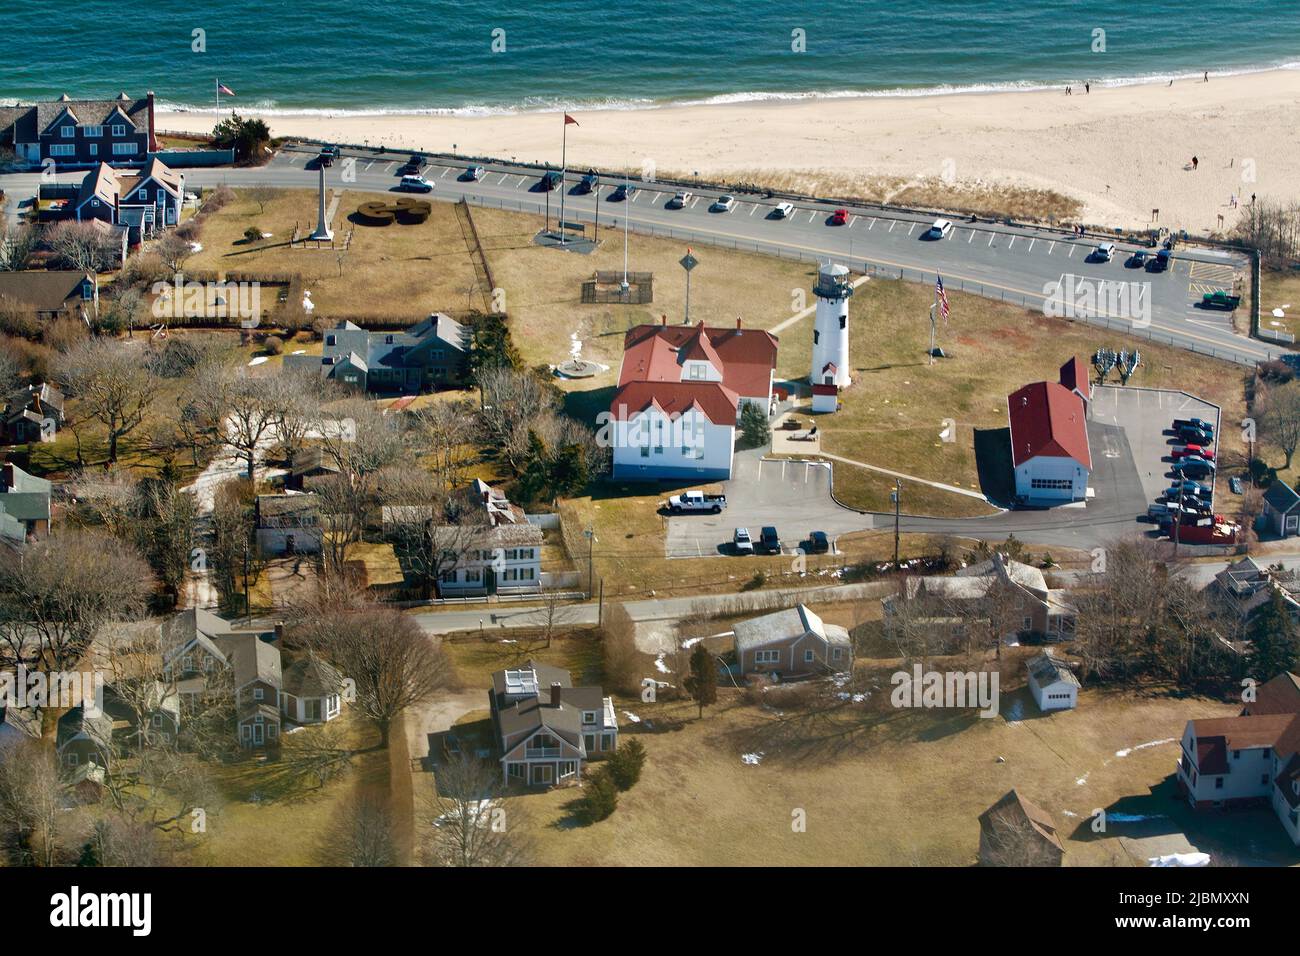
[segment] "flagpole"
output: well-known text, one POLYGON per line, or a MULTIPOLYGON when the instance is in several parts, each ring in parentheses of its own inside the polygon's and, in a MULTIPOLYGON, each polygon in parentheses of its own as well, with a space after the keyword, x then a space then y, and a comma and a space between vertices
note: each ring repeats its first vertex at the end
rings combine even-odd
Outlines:
POLYGON ((560 186, 561 194, 561 203, 559 219, 560 243, 562 246, 565 241, 564 208, 565 202, 565 178, 567 171, 567 127, 569 123, 569 118, 566 112, 563 117, 562 146, 562 165, 560 186))
POLYGON ((216 103, 216 118, 219 125, 220 122, 220 87, 219 78, 214 78, 216 103))
POLYGON ((929 365, 933 366, 934 360, 936 329, 936 312, 938 308, 938 277, 936 277, 936 282, 934 290, 934 300, 930 312, 931 337, 930 341, 929 360, 929 365))

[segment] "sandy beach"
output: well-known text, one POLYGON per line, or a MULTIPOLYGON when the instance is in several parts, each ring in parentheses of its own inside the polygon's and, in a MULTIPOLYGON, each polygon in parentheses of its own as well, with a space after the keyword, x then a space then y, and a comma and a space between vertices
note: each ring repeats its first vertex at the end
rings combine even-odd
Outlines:
MULTIPOLYGON (((871 178, 894 177, 956 183, 961 188, 1013 186, 1052 190, 1081 201, 1084 222, 1131 228, 1149 226, 1156 208, 1160 225, 1200 232, 1230 230, 1240 211, 1229 198, 1292 200, 1300 191, 1300 154, 1294 134, 1300 123, 1300 71, 1278 71, 1138 86, 1047 91, 765 102, 579 113, 567 139, 569 168, 644 169, 740 181, 761 174, 790 173, 797 182, 828 196, 871 178)), ((409 114, 264 116, 276 136, 305 136, 351 143, 456 153, 559 164, 561 123, 559 113, 524 113, 481 117, 409 114)), ((208 132, 215 121, 212 113, 163 112, 158 117, 159 129, 208 132)))

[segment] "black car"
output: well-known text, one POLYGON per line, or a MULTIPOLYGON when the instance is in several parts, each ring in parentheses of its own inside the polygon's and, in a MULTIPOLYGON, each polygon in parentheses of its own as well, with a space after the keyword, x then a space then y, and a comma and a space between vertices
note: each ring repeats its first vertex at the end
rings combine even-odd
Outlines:
POLYGON ((407 162, 398 170, 398 175, 413 175, 417 174, 423 169, 426 164, 424 158, 418 155, 411 155, 407 162))
POLYGON ((1146 251, 1142 250, 1135 250, 1130 256, 1126 262, 1126 267, 1131 268, 1144 268, 1148 262, 1148 255, 1146 251))
POLYGON ((621 184, 615 188, 608 198, 609 201, 624 201, 637 191, 635 187, 625 184, 621 184))
POLYGON ((337 145, 329 144, 323 144, 320 149, 318 159, 321 164, 327 166, 331 165, 340 155, 340 150, 337 145))
POLYGON ((1147 259, 1146 266, 1146 271, 1151 272, 1162 272, 1168 269, 1171 258, 1170 250, 1166 249, 1162 249, 1157 252, 1155 256, 1147 259))
POLYGON ((540 178, 537 185, 540 190, 545 191, 553 191, 561 185, 562 179, 561 173, 554 171, 549 171, 540 178))
POLYGON ((589 173, 582 178, 573 191, 577 194, 588 194, 599 188, 599 179, 595 173, 589 173))
POLYGON ((827 534, 823 531, 812 531, 809 536, 807 548, 809 552, 814 554, 823 553, 829 553, 830 549, 830 543, 827 534))
POLYGON ((776 528, 772 526, 766 526, 761 528, 759 544, 764 553, 771 554, 780 554, 782 551, 782 543, 776 528))

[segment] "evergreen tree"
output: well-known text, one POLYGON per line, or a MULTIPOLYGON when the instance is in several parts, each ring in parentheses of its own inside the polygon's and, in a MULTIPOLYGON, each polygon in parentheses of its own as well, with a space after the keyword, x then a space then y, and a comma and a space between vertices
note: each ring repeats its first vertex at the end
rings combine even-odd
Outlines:
POLYGON ((759 447, 764 446, 768 443, 770 435, 770 428, 768 419, 760 407, 751 402, 745 402, 741 410, 740 425, 744 443, 750 447, 759 447))
POLYGON ((79 867, 97 867, 101 866, 96 847, 93 840, 88 840, 83 846, 78 860, 76 865, 79 867))
POLYGON ((583 822, 589 825, 608 818, 616 808, 618 800, 618 788, 607 768, 600 768, 588 776, 584 789, 584 793, 577 813, 583 822))
MULTIPOLYGON (((543 439, 531 428, 528 433, 528 446, 519 480, 519 491, 522 498, 527 501, 535 501, 548 493, 551 483, 551 464, 549 452, 543 439)), ((548 497, 555 497, 552 493, 548 497)))
POLYGON ((609 758, 607 762, 608 769, 615 783, 620 790, 628 790, 638 782, 646 757, 644 745, 638 740, 634 738, 621 744, 609 758))
POLYGON ((549 469, 549 484, 552 503, 561 496, 569 497, 579 493, 586 487, 589 477, 586 459, 582 447, 576 444, 570 444, 561 448, 551 461, 549 469))
POLYGON ((1284 671, 1294 671, 1300 658, 1300 642, 1296 625, 1290 613, 1288 606, 1279 589, 1274 588, 1270 600, 1259 609, 1250 624, 1249 634, 1252 645, 1251 663, 1253 672, 1262 683, 1284 671))
POLYGON ((690 673, 683 682, 688 692, 698 705, 700 718, 702 716, 704 707, 715 703, 717 699, 717 669, 712 656, 701 643, 696 645, 690 657, 690 673))

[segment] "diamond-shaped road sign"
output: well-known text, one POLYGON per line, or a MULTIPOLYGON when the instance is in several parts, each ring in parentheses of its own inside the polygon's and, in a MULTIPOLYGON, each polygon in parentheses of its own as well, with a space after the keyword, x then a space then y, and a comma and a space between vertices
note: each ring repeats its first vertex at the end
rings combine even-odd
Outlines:
POLYGON ((698 264, 698 259, 688 252, 679 262, 684 269, 688 272, 692 271, 698 264))

